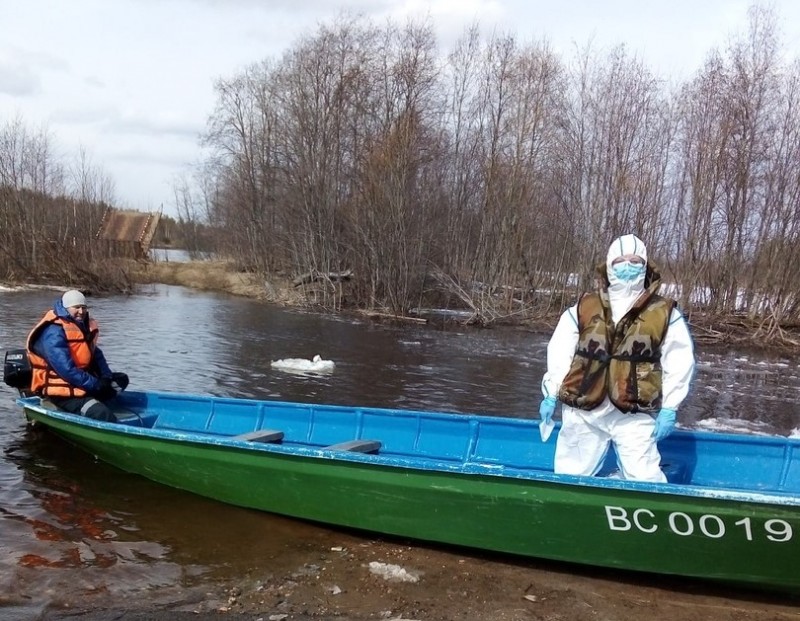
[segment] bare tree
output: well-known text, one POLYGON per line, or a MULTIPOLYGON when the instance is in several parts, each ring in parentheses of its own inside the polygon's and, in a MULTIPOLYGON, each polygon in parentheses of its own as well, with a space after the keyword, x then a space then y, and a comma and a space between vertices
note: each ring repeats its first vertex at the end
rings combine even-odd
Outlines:
POLYGON ((587 44, 566 65, 542 41, 520 46, 512 34, 496 34, 482 39, 477 26, 468 29, 448 56, 441 61, 429 23, 377 26, 361 18, 342 17, 306 36, 277 60, 264 62, 218 84, 218 105, 210 120, 205 144, 214 150, 203 195, 209 216, 231 254, 259 269, 303 274, 313 300, 338 309, 345 291, 329 275, 352 273, 348 303, 368 308, 386 307, 398 315, 422 303, 454 302, 473 310, 473 320, 484 324, 514 316, 533 316, 561 307, 591 282, 594 263, 604 256, 610 238, 633 231, 644 237, 686 312, 744 313, 770 335, 800 310, 792 272, 768 268, 780 256, 794 257, 798 231, 798 189, 797 68, 784 70, 772 11, 754 6, 746 34, 733 37, 724 53, 712 52, 703 68, 682 86, 670 87, 621 46, 600 53, 587 44))

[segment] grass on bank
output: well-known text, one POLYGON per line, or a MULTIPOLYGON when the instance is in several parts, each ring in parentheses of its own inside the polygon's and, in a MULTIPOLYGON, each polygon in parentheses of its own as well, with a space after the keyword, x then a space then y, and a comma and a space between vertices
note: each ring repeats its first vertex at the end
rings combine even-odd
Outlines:
POLYGON ((153 284, 157 283, 170 285, 183 286, 200 290, 221 292, 288 305, 299 305, 303 302, 301 293, 295 290, 290 280, 274 276, 267 280, 262 276, 254 273, 237 271, 231 263, 224 261, 196 261, 192 262, 134 262, 129 267, 129 275, 136 284, 153 284))
MULTIPOLYGON (((238 271, 233 264, 227 261, 194 261, 190 262, 133 262, 123 269, 130 280, 141 285, 157 283, 189 287, 201 290, 221 292, 262 300, 287 306, 308 306, 309 300, 303 288, 294 286, 291 279, 277 275, 270 275, 268 279, 261 275, 238 271)), ((767 326, 742 317, 727 317, 709 316, 696 312, 689 317, 690 329, 696 344, 709 344, 760 349, 786 354, 800 354, 800 326, 767 326)), ((534 332, 551 333, 561 311, 548 316, 535 319, 521 320, 517 325, 534 332)), ((374 320, 403 320, 386 314, 372 311, 363 313, 374 320)))

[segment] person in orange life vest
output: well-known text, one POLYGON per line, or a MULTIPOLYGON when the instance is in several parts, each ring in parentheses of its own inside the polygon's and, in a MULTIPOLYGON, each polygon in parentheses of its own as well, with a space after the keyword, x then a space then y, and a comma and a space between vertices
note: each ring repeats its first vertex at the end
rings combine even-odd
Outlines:
POLYGON ((695 367, 693 344, 686 322, 672 299, 657 295, 662 279, 655 264, 648 260, 646 246, 637 236, 628 234, 615 239, 609 247, 605 263, 597 267, 601 285, 596 292, 584 294, 576 305, 564 311, 548 345, 547 369, 542 382, 543 400, 540 405, 541 420, 550 422, 558 400, 562 402, 562 426, 556 441, 555 473, 592 476, 600 470, 610 444, 614 444, 621 478, 664 483, 666 478, 660 467, 661 458, 657 444, 674 430, 677 410, 688 394, 695 367))
POLYGON ((63 294, 30 332, 27 342, 27 349, 33 372, 32 391, 54 403, 58 408, 95 419, 116 422, 116 417, 106 404, 117 395, 117 390, 124 390, 130 382, 126 374, 112 372, 101 349, 97 344, 99 329, 94 319, 90 318, 85 297, 80 291, 70 290, 63 294))

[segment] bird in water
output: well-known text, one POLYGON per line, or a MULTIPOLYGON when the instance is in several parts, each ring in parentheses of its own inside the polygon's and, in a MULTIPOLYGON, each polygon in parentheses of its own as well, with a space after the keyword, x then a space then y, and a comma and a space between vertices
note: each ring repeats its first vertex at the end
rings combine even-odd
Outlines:
POLYGON ((319 374, 330 373, 335 369, 335 363, 331 360, 324 360, 317 354, 311 360, 303 358, 287 358, 271 362, 271 368, 287 372, 300 374, 313 373, 319 374))

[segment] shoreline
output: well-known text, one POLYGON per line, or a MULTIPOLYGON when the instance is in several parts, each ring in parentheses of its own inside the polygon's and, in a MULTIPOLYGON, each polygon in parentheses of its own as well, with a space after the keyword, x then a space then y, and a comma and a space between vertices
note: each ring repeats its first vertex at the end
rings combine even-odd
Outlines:
MULTIPOLYGON (((132 280, 136 285, 165 284, 242 296, 291 308, 312 307, 290 277, 279 274, 264 277, 253 273, 236 271, 228 261, 203 261, 135 263, 130 272, 132 280)), ((766 352, 777 355, 800 355, 800 327, 793 327, 791 331, 774 329, 778 338, 769 338, 761 332, 761 326, 744 317, 732 316, 727 318, 711 317, 695 312, 689 318, 690 329, 696 345, 766 352)), ((472 325, 450 317, 435 321, 413 316, 397 316, 380 309, 366 310, 346 308, 338 313, 354 315, 375 321, 430 325, 435 328, 455 327, 479 329, 517 329, 539 334, 552 334, 562 311, 535 319, 499 322, 488 327, 472 325)), ((331 313, 321 308, 320 312, 331 313)))
MULTIPOLYGON (((302 289, 296 286, 292 278, 282 274, 263 275, 235 270, 230 262, 221 260, 169 261, 142 261, 125 260, 118 268, 127 284, 116 287, 118 294, 129 294, 137 287, 159 284, 184 287, 201 291, 223 293, 253 299, 287 308, 317 309, 319 313, 348 315, 376 322, 393 323, 401 325, 427 325, 434 329, 501 329, 520 330, 538 334, 551 334, 563 310, 535 318, 499 321, 488 326, 477 325, 458 319, 460 312, 446 311, 432 319, 419 316, 397 316, 384 309, 361 309, 345 307, 337 312, 309 303, 302 289)), ((717 317, 695 312, 688 317, 689 327, 696 346, 727 350, 733 349, 778 356, 800 356, 800 326, 772 327, 767 330, 761 324, 742 316, 717 317)), ((77 287, 93 296, 90 288, 74 284, 28 283, 4 283, 7 288, 20 287, 46 289, 56 291, 77 287)))
POLYGON ((166 599, 156 590, 142 593, 136 602, 109 600, 47 610, 36 619, 59 621, 78 618, 87 621, 169 621, 173 619, 217 620, 223 618, 282 621, 507 621, 568 619, 572 621, 692 621, 707 614, 717 621, 775 621, 797 619, 797 598, 738 588, 706 581, 583 566, 544 560, 526 559, 389 539, 376 539, 332 529, 332 537, 345 544, 310 552, 305 565, 283 572, 247 573, 222 579, 206 580, 174 591, 166 599), (419 577, 417 581, 398 581, 379 576, 367 568, 373 561, 405 569, 419 577))

